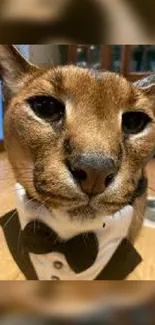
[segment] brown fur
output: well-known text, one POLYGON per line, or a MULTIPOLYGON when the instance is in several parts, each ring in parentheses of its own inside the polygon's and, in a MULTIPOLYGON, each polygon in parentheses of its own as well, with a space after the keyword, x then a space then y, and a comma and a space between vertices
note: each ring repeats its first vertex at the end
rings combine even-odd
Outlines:
MULTIPOLYGON (((8 46, 0 46, 0 65, 2 69, 3 85, 6 103, 4 123, 5 137, 5 143, 9 158, 17 180, 22 184, 31 196, 42 202, 48 200, 45 204, 50 211, 54 208, 59 208, 65 211, 70 211, 70 215, 75 214, 79 218, 88 217, 95 218, 95 213, 100 212, 104 215, 114 213, 126 204, 137 185, 139 179, 144 171, 145 164, 151 156, 155 148, 155 131, 154 102, 153 97, 155 92, 154 85, 144 89, 139 89, 117 74, 108 72, 95 72, 73 66, 59 67, 47 69, 42 69, 32 66, 28 66, 15 50, 8 46), (105 155, 114 159, 116 164, 119 168, 118 174, 112 186, 108 187, 103 193, 92 198, 89 203, 87 195, 81 191, 80 187, 71 182, 71 176, 64 162, 67 156, 86 152, 105 155), (31 110, 25 102, 26 99, 37 94, 54 96, 66 103, 66 119, 63 126, 55 127, 45 122, 40 122, 33 118, 31 110), (148 132, 136 140, 129 138, 125 139, 121 129, 121 121, 120 116, 121 112, 139 109, 147 113, 152 119, 148 132)), ((145 195, 135 201, 135 214, 129 236, 134 239, 142 223, 145 207, 145 195)))

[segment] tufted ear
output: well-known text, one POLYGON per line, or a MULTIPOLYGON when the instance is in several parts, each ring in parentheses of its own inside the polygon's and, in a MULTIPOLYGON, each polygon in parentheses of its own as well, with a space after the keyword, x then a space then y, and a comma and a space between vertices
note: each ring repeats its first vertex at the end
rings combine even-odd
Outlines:
POLYGON ((155 110, 155 74, 152 74, 148 76, 141 80, 138 80, 138 81, 134 83, 134 87, 135 86, 146 96, 150 99, 151 99, 152 103, 154 103, 154 112, 155 110))
POLYGON ((155 100, 155 83, 152 84, 148 85, 144 87, 140 87, 141 90, 144 94, 153 98, 153 96, 155 100))
POLYGON ((147 98, 151 101, 152 105, 153 112, 155 115, 155 83, 148 85, 144 87, 141 87, 139 88, 144 95, 148 97, 147 98))
POLYGON ((28 73, 37 68, 29 63, 20 53, 16 48, 15 46, 11 45, 0 45, 0 75, 2 80, 3 94, 4 101, 7 102, 11 97, 17 93, 22 85, 23 77, 28 73))

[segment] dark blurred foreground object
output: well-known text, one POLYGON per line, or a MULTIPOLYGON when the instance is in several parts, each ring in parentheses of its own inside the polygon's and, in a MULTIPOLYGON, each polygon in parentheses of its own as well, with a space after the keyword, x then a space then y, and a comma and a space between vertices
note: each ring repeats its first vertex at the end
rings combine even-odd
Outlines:
MULTIPOLYGON (((46 43, 53 40, 65 40, 66 42, 93 43, 91 42, 98 43, 103 42, 106 34, 107 19, 100 4, 94 0, 68 0, 64 6, 63 5, 63 10, 60 14, 60 16, 46 20, 45 19, 39 22, 33 20, 25 19, 9 19, 1 21, 0 26, 0 39, 1 43, 7 43, 12 42, 17 43, 46 43)), ((3 8, 1 4, 2 9, 1 10, 2 12, 3 8)))
POLYGON ((124 2, 128 3, 132 9, 134 9, 137 15, 141 20, 144 26, 150 35, 154 37, 155 27, 155 1, 153 0, 124 0, 124 2))
POLYGON ((125 307, 113 308, 109 307, 101 309, 96 312, 91 312, 85 313, 81 315, 72 316, 68 318, 66 317, 48 317, 31 315, 27 316, 22 314, 22 315, 6 315, 1 318, 0 325, 48 325, 83 325, 126 325, 155 325, 155 302, 152 298, 152 300, 148 301, 144 304, 138 306, 130 307, 125 307))

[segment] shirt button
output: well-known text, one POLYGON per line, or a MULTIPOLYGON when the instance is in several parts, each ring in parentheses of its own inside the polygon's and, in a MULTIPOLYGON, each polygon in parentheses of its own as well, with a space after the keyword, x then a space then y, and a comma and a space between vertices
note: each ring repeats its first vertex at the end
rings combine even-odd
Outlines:
POLYGON ((57 269, 58 270, 62 269, 63 265, 62 262, 58 261, 55 261, 53 264, 56 270, 57 269))
POLYGON ((56 281, 60 280, 60 278, 56 276, 52 276, 51 279, 52 280, 56 281))

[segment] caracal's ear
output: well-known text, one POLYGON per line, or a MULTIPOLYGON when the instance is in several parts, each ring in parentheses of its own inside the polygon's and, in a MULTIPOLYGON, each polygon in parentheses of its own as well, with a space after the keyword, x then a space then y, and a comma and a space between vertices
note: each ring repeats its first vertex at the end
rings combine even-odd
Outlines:
POLYGON ((2 80, 3 93, 2 91, 4 102, 8 102, 20 89, 21 86, 22 88, 23 80, 25 75, 39 69, 37 67, 29 63, 20 53, 16 48, 15 46, 11 45, 0 45, 0 76, 2 80))
POLYGON ((155 74, 152 74, 147 77, 145 77, 145 78, 134 83, 134 87, 135 86, 146 96, 152 101, 153 104, 154 102, 154 113, 155 111, 155 74))
POLYGON ((155 101, 155 83, 152 84, 148 85, 144 87, 140 87, 141 91, 146 95, 150 97, 154 98, 155 101))
POLYGON ((148 96, 153 96, 154 98, 155 94, 155 74, 152 74, 142 79, 135 82, 134 81, 134 86, 135 86, 141 90, 144 94, 148 96))

